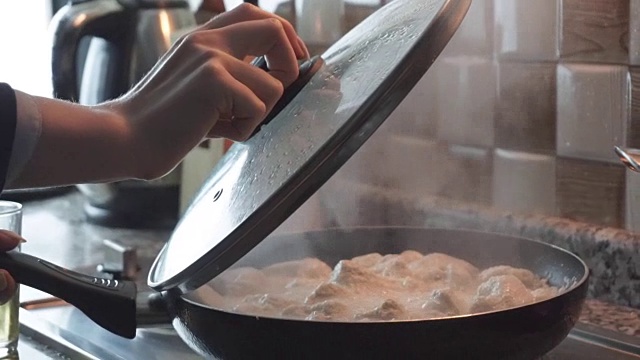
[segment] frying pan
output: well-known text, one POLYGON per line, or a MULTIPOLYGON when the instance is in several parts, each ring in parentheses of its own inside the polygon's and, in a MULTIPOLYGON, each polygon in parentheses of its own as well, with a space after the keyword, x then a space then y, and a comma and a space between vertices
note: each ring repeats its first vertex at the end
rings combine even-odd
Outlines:
MULTIPOLYGON (((207 305, 201 293, 208 284, 190 293, 180 295, 170 292, 160 293, 160 299, 171 318, 175 329, 185 343, 204 356, 221 359, 454 359, 534 359, 547 353, 563 340, 578 320, 587 292, 589 271, 585 263, 572 253, 542 242, 497 234, 460 230, 395 227, 364 227, 345 229, 331 229, 269 237, 234 265, 260 268, 278 262, 315 256, 333 266, 340 260, 373 252, 386 253, 399 253, 405 250, 415 250, 422 253, 440 252, 466 260, 481 269, 497 265, 506 265, 527 269, 540 276, 547 278, 552 286, 568 286, 561 294, 547 300, 505 310, 428 320, 359 323, 312 321, 259 317, 217 310, 207 305)), ((9 270, 19 283, 34 287, 59 297, 76 306, 100 325, 122 336, 133 337, 136 323, 135 287, 128 287, 129 283, 93 278, 71 272, 26 254, 10 252, 0 255, 0 267, 9 270), (101 285, 107 281, 112 285, 101 285)))

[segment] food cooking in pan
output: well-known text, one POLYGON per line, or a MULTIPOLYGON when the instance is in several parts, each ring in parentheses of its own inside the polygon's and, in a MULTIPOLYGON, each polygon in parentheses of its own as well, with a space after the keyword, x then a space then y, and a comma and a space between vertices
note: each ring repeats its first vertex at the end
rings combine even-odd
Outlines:
POLYGON ((549 299, 560 293, 563 289, 548 285, 546 280, 528 270, 506 266, 496 266, 480 270, 467 261, 440 253, 422 254, 415 251, 406 251, 399 254, 384 255, 373 253, 340 261, 332 268, 320 259, 310 258, 279 263, 260 269, 242 267, 229 269, 212 281, 206 289, 209 304, 221 310, 249 315, 323 321, 372 321, 423 320, 507 309, 549 299))

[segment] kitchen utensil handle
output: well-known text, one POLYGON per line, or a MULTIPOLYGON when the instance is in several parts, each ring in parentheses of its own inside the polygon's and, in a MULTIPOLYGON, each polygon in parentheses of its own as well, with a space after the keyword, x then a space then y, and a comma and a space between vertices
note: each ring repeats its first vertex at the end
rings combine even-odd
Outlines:
POLYGON ((136 331, 136 295, 137 291, 135 283, 131 281, 121 281, 95 277, 71 271, 30 255, 18 252, 0 253, 0 268, 7 270, 17 282, 43 291, 61 299, 73 305, 99 325, 117 335, 131 339, 135 337, 136 331))
POLYGON ((163 293, 153 292, 138 293, 137 308, 137 324, 138 328, 153 327, 164 325, 171 325, 173 318, 168 307, 167 300, 163 297, 163 293))
MULTIPOLYGON (((283 94, 273 108, 260 125, 256 128, 251 136, 255 136, 262 126, 267 125, 276 116, 289 104, 311 79, 319 69, 323 66, 324 62, 321 57, 317 55, 303 62, 299 66, 299 74, 297 79, 285 89, 283 94)), ((259 56, 254 59, 251 64, 265 71, 268 71, 268 65, 265 56, 259 56)))
POLYGON ((95 36, 107 39, 119 36, 121 32, 129 30, 126 25, 128 17, 131 16, 130 11, 125 11, 124 7, 116 0, 92 0, 94 1, 70 2, 61 8, 54 16, 49 26, 52 32, 53 39, 51 60, 53 88, 53 95, 57 98, 72 101, 79 101, 78 76, 78 50, 81 39, 87 36, 95 36))

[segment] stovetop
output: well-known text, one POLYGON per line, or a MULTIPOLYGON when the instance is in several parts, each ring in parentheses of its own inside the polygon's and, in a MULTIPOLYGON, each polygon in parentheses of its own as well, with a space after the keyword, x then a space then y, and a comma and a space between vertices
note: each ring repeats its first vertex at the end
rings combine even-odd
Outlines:
MULTIPOLYGON (((162 360, 177 359, 188 360, 203 359, 183 342, 170 325, 165 325, 139 330, 135 339, 130 340, 119 337, 97 326, 81 312, 73 307, 62 303, 50 303, 49 306, 29 310, 21 308, 20 318, 22 334, 72 359, 84 360, 89 359, 114 360, 147 359, 162 360)), ((598 328, 587 324, 578 324, 568 337, 556 348, 540 360, 563 360, 567 359, 594 360, 625 360, 640 359, 640 342, 633 337, 598 328)))
MULTIPOLYGON (((169 324, 159 325, 139 329, 136 338, 132 340, 122 338, 107 331, 98 326, 77 309, 40 291, 24 286, 21 289, 21 300, 20 319, 22 335, 42 344, 67 358, 82 360, 88 359, 115 360, 145 359, 164 360, 174 359, 189 360, 202 358, 187 346, 169 324)), ((591 324, 579 323, 564 341, 540 360, 563 360, 567 359, 594 360, 598 359, 621 360, 640 359, 640 338, 600 328, 591 324)), ((102 264, 74 269, 80 272, 96 276, 115 276, 136 281, 141 296, 151 291, 147 286, 145 281, 152 259, 144 257, 139 258, 135 249, 111 241, 105 243, 105 260, 102 264)))

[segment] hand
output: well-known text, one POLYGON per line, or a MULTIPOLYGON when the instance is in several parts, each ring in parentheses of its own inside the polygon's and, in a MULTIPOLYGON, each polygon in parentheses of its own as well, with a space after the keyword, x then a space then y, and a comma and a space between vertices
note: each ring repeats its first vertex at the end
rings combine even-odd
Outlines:
MULTIPOLYGON (((16 283, 9 273, 5 270, 0 269, 0 304, 3 304, 10 300, 16 291, 16 283)), ((18 246, 21 242, 25 242, 23 238, 16 234, 7 230, 0 230, 0 251, 5 252, 13 249, 18 246)))
POLYGON ((128 179, 155 179, 167 174, 196 146, 207 137, 223 137, 238 141, 246 140, 271 110, 284 91, 298 76, 298 59, 309 58, 308 51, 290 23, 253 5, 245 4, 220 15, 178 40, 141 81, 126 94, 115 100, 94 106, 84 106, 64 101, 31 96, 16 90, 19 119, 40 117, 42 126, 38 142, 31 157, 22 171, 10 185, 15 188, 63 185, 93 182, 104 182, 128 179), (266 72, 248 63, 251 57, 266 56, 270 71, 266 72))
POLYGON ((298 59, 308 58, 308 51, 296 34, 291 24, 285 20, 251 5, 245 4, 217 17, 180 39, 141 82, 122 98, 105 106, 121 114, 130 128, 134 148, 132 153, 139 159, 138 164, 149 172, 140 177, 151 178, 163 175, 172 169, 194 147, 206 137, 223 137, 237 141, 246 140, 269 112, 283 93, 284 88, 294 81, 298 74, 298 59), (270 71, 266 72, 246 62, 249 57, 265 55, 270 71))

